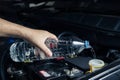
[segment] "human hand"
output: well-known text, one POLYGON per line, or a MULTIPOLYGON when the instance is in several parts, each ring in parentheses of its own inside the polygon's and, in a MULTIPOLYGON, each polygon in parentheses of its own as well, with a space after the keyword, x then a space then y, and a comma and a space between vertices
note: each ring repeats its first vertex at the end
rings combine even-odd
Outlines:
POLYGON ((36 46, 45 53, 45 55, 50 57, 51 55, 52 57, 52 52, 50 50, 45 44, 46 39, 49 38, 54 39, 58 41, 57 37, 53 34, 47 31, 43 30, 39 30, 31 29, 32 30, 28 30, 25 34, 24 36, 26 40, 27 40, 36 46))
POLYGON ((57 41, 57 37, 53 34, 47 31, 43 30, 32 29, 27 27, 25 27, 21 25, 10 22, 5 20, 1 18, 0 19, 0 36, 9 37, 16 37, 25 39, 30 42, 43 51, 46 55, 47 56, 52 56, 52 52, 49 50, 45 44, 45 40, 48 38, 56 39, 57 41), (8 27, 9 25, 9 29, 8 27))

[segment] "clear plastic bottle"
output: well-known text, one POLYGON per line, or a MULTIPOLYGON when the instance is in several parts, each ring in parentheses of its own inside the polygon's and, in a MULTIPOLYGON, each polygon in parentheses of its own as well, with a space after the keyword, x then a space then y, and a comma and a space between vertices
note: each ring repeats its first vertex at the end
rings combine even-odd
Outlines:
POLYGON ((45 59, 50 59, 59 57, 63 57, 67 58, 75 56, 77 54, 81 53, 84 49, 88 48, 92 48, 91 47, 89 44, 89 42, 85 41, 87 42, 74 41, 70 42, 72 41, 61 41, 57 42, 56 40, 52 39, 47 39, 45 42, 46 46, 51 50, 53 54, 52 53, 52 57, 48 57, 43 53, 45 52, 43 52, 39 49, 31 44, 25 41, 20 42, 16 42, 11 45, 10 50, 10 55, 11 59, 15 62, 31 62, 40 60, 45 59))

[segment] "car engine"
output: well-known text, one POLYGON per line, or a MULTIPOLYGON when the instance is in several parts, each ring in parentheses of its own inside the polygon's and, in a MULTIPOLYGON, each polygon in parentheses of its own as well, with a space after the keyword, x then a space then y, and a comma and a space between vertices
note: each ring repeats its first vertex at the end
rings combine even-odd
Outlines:
MULTIPOLYGON (((20 39, 7 39, 7 42, 9 42, 9 46, 7 52, 6 51, 3 57, 2 55, 3 61, 1 61, 6 63, 2 63, 3 69, 4 70, 5 68, 5 73, 3 70, 2 75, 4 72, 4 76, 6 75, 8 79, 9 80, 14 80, 12 79, 19 80, 35 80, 33 79, 42 80, 71 80, 88 79, 86 76, 100 72, 109 66, 110 66, 111 62, 114 62, 114 60, 118 60, 119 58, 119 50, 108 50, 108 51, 105 57, 99 58, 101 57, 97 55, 96 52, 92 46, 91 46, 89 41, 88 40, 84 40, 78 37, 75 33, 69 32, 62 32, 58 37, 59 41, 57 42, 54 40, 50 39, 46 40, 46 46, 52 51, 53 55, 52 57, 47 57, 44 55, 37 55, 37 57, 36 58, 35 53, 36 47, 31 44, 30 43, 20 39), (7 56, 7 59, 4 58, 7 56), (10 62, 6 62, 6 60, 8 61, 10 62), (114 54, 114 58, 113 56, 114 54)), ((41 54, 45 54, 44 53, 40 51, 39 53, 41 54)), ((91 79, 89 80, 93 80, 95 79, 91 79)), ((105 72, 104 76, 106 74, 105 72)))
POLYGON ((48 0, 41 2, 43 0, 38 1, 30 0, 12 0, 14 1, 12 2, 17 4, 13 5, 15 7, 12 13, 10 12, 5 18, 13 22, 36 29, 40 29, 47 30, 50 32, 54 33, 58 38, 58 42, 55 40, 51 39, 47 39, 45 43, 47 47, 51 50, 53 54, 52 57, 48 57, 39 49, 30 43, 24 40, 17 38, 0 38, 0 80, 114 80, 120 80, 120 48, 119 50, 120 45, 119 40, 120 42, 120 35, 119 31, 120 29, 120 25, 119 23, 120 19, 117 15, 113 16, 112 15, 108 15, 109 12, 104 13, 107 9, 107 8, 111 9, 111 7, 104 8, 106 4, 103 4, 104 0, 84 0, 86 1, 81 0, 76 2, 73 1, 75 0, 70 1, 66 1, 56 0, 50 1, 48 0), (18 8, 20 8, 19 12, 18 8))

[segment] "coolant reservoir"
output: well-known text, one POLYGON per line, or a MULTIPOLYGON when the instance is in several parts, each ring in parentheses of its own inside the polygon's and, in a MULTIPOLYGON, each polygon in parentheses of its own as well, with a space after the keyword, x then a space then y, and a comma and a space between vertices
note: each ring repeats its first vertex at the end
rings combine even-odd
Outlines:
POLYGON ((102 68, 105 64, 103 60, 97 59, 93 59, 89 61, 90 71, 91 72, 93 72, 102 68))

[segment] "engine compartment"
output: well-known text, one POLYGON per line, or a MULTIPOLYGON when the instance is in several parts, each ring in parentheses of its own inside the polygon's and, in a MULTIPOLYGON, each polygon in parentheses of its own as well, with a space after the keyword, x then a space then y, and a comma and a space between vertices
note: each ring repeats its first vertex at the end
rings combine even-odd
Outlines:
MULTIPOLYGON (((59 46, 57 50, 53 48, 50 49, 56 54, 59 53, 63 53, 62 56, 58 56, 54 58, 50 58, 46 59, 38 60, 31 62, 17 62, 13 61, 10 57, 10 47, 13 43, 17 41, 18 42, 22 40, 16 39, 6 39, 5 44, 3 45, 7 45, 7 51, 2 54, 1 63, 1 69, 2 79, 5 80, 14 80, 12 79, 19 80, 35 80, 33 79, 42 80, 79 80, 79 79, 82 80, 91 78, 93 75, 93 77, 97 74, 99 74, 110 69, 111 68, 116 66, 117 64, 118 66, 120 55, 120 51, 116 49, 111 49, 103 47, 102 49, 100 46, 99 50, 97 47, 93 46, 90 47, 91 43, 87 44, 87 48, 85 47, 86 45, 81 45, 80 43, 80 46, 71 45, 71 42, 76 41, 80 41, 78 42, 84 43, 85 41, 77 36, 74 35, 67 32, 62 32, 60 35, 64 33, 65 33, 59 40, 64 42, 59 42, 59 46), (91 68, 89 64, 89 61, 93 59, 99 59, 103 61, 104 61, 105 65, 99 69, 95 71, 91 72, 91 68), (11 43, 7 43, 11 41, 12 40, 14 41, 11 43), (84 46, 84 49, 81 48, 81 46, 84 46), (74 52, 74 56, 73 54, 74 52), (111 65, 112 63, 112 67, 111 65), (114 66, 113 65, 114 63, 114 66), (8 77, 5 77, 6 76, 8 77)), ((94 79, 97 80, 98 78, 94 79)), ((109 73, 104 74, 105 75, 109 73)))
MULTIPOLYGON (((59 47, 63 48, 57 51, 53 49, 53 53, 56 52, 67 54, 74 52, 77 54, 69 56, 66 57, 62 55, 64 57, 60 57, 48 59, 37 61, 33 61, 32 63, 22 62, 14 62, 10 57, 10 47, 16 40, 20 41, 17 39, 6 38, 1 40, 0 45, 1 49, 0 50, 1 54, 0 55, 0 70, 1 80, 53 80, 109 80, 114 78, 117 76, 113 76, 113 78, 106 78, 106 76, 110 76, 114 73, 119 72, 120 65, 119 67, 120 59, 119 61, 120 55, 120 48, 119 50, 120 45, 119 40, 120 42, 119 31, 119 24, 118 24, 119 18, 116 16, 107 15, 97 14, 78 12, 66 12, 59 11, 57 12, 53 10, 51 11, 46 9, 46 8, 50 8, 43 5, 42 8, 46 7, 43 10, 40 5, 40 7, 26 8, 18 13, 17 12, 17 17, 12 15, 12 18, 13 22, 17 23, 37 29, 42 29, 47 30, 55 34, 59 37, 60 34, 66 32, 70 32, 74 34, 77 34, 77 36, 71 36, 71 34, 68 35, 63 38, 61 38, 68 42, 62 44, 66 44, 59 47), (84 43, 87 39, 92 47, 92 49, 90 48, 83 49, 83 50, 79 52, 73 51, 77 49, 77 48, 74 49, 72 44, 71 46, 71 39, 72 41, 76 40, 84 43), (100 69, 94 72, 90 72, 90 70, 89 61, 93 59, 99 59, 103 61, 104 61, 105 65, 100 69), (116 25, 118 25, 116 29, 116 25), (101 23, 98 22, 101 21, 101 23)), ((120 78, 116 78, 116 80, 119 80, 120 78)), ((8 17, 11 16, 11 14, 10 13, 8 17)), ((76 46, 79 47, 81 46, 76 46)))

